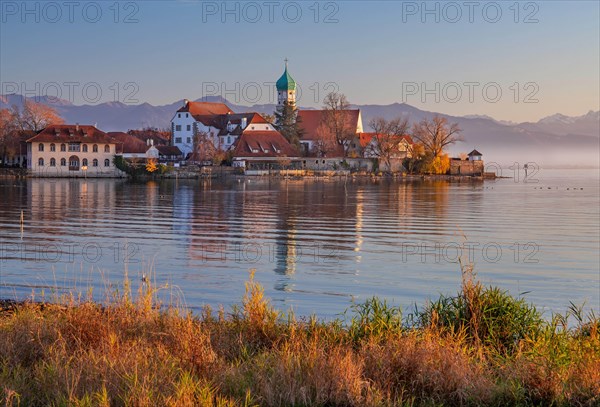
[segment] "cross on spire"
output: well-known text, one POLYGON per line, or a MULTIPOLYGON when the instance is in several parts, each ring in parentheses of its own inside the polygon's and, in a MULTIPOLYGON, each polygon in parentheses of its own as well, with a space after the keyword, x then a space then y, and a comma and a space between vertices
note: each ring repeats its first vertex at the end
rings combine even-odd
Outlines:
POLYGON ((288 62, 288 58, 287 57, 283 60, 285 61, 285 66, 287 70, 288 62))

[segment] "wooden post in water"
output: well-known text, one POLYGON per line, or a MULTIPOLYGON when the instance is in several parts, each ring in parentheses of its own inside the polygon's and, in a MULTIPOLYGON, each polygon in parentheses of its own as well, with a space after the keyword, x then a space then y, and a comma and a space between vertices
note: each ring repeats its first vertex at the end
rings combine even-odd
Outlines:
POLYGON ((24 224, 24 214, 23 210, 21 210, 20 219, 20 226, 21 236, 21 240, 23 240, 24 224))

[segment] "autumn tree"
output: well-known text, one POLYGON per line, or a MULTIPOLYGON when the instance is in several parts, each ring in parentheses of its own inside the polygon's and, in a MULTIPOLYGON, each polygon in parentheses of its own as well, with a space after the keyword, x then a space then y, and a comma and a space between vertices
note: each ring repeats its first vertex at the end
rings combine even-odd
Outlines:
POLYGON ((147 162, 146 167, 145 167, 147 172, 152 173, 153 173, 158 169, 157 160, 153 158, 149 158, 147 162))
POLYGON ((274 126, 298 152, 300 150, 300 140, 303 134, 303 130, 301 126, 301 119, 298 117, 295 103, 286 101, 283 105, 277 106, 276 110, 274 113, 274 126))
POLYGON ((38 132, 50 125, 64 123, 64 121, 53 108, 41 103, 36 103, 26 99, 21 109, 16 106, 12 106, 12 111, 13 119, 17 127, 21 130, 28 130, 38 132))
POLYGON ((345 95, 337 92, 331 92, 325 97, 323 107, 322 124, 335 139, 338 145, 343 146, 343 151, 344 157, 346 157, 352 140, 356 137, 356 129, 350 119, 349 110, 350 105, 345 95))
POLYGON ((368 145, 368 152, 386 164, 388 170, 391 170, 391 159, 398 154, 400 142, 404 136, 408 134, 409 124, 407 119, 397 118, 389 121, 381 117, 378 117, 371 120, 369 125, 376 134, 368 145))
POLYGON ((424 145, 425 152, 433 158, 440 156, 444 151, 447 146, 463 140, 460 134, 461 130, 457 123, 449 124, 446 118, 437 115, 431 120, 424 119, 420 122, 414 124, 412 138, 424 145))

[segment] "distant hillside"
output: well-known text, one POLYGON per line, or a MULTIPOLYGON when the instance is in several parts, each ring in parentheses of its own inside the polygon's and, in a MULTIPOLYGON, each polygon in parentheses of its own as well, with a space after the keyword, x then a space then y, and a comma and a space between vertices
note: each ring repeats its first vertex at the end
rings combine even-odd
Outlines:
MULTIPOLYGON (((459 117, 421 110, 404 103, 396 103, 388 105, 356 105, 361 109, 364 127, 368 132, 368 123, 372 118, 380 116, 390 119, 400 116, 407 117, 412 123, 438 114, 445 117, 450 121, 459 123, 465 141, 452 147, 451 153, 467 152, 476 147, 482 153, 487 162, 494 161, 504 164, 515 162, 536 162, 542 165, 599 165, 600 133, 600 112, 591 111, 583 116, 571 117, 558 114, 543 119, 535 123, 521 123, 517 124, 497 121, 487 116, 469 116, 459 117)), ((156 106, 145 103, 138 105, 128 105, 118 102, 106 103, 95 105, 74 105, 67 101, 47 98, 36 98, 35 101, 45 103, 55 108, 68 123, 95 124, 104 131, 122 131, 146 127, 169 128, 171 119, 176 110, 183 105, 183 99, 168 105, 156 106)), ((247 106, 235 105, 218 96, 198 100, 227 103, 234 112, 254 111, 271 114, 276 109, 274 104, 247 106)), ((23 97, 19 95, 1 95, 0 100, 0 108, 23 104, 23 97)))

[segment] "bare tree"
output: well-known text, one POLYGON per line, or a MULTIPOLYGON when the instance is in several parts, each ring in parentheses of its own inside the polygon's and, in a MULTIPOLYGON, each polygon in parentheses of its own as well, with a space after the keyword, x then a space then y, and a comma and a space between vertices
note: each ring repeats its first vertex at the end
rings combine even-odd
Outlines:
POLYGON ((62 124, 64 121, 53 108, 50 107, 41 103, 37 103, 27 100, 26 99, 21 110, 16 106, 12 106, 12 113, 15 123, 19 128, 21 130, 30 130, 36 132, 40 131, 52 124, 62 124))
POLYGON ((268 123, 273 124, 276 122, 276 116, 273 114, 264 113, 260 113, 261 115, 268 123))
POLYGON ((209 161, 213 162, 217 154, 220 149, 216 146, 214 144, 209 133, 207 132, 201 131, 196 133, 193 137, 193 148, 191 158, 190 156, 191 161, 194 161, 203 163, 209 161))
POLYGON ((322 123, 318 127, 316 133, 317 138, 314 140, 312 148, 313 152, 319 157, 327 157, 331 153, 335 152, 338 148, 338 143, 334 134, 329 127, 322 123))
POLYGON ((377 157, 387 165, 388 170, 391 170, 391 159, 399 155, 399 150, 400 144, 404 136, 408 134, 409 124, 407 119, 398 118, 388 121, 381 117, 371 119, 369 126, 375 131, 375 135, 367 147, 370 154, 377 157))
POLYGON ((6 158, 9 154, 9 145, 14 134, 16 128, 13 114, 7 109, 0 109, 0 159, 4 164, 6 158))
POLYGON ((346 157, 352 140, 356 137, 356 128, 353 127, 349 112, 348 112, 350 105, 345 95, 331 91, 324 99, 322 123, 334 137, 337 143, 343 147, 344 158, 346 157))
POLYGON ((430 121, 424 118, 421 122, 413 124, 413 138, 418 141, 424 146, 426 153, 431 155, 434 158, 440 156, 443 152, 445 147, 463 139, 459 134, 461 130, 456 123, 449 125, 447 119, 437 115, 430 121))

